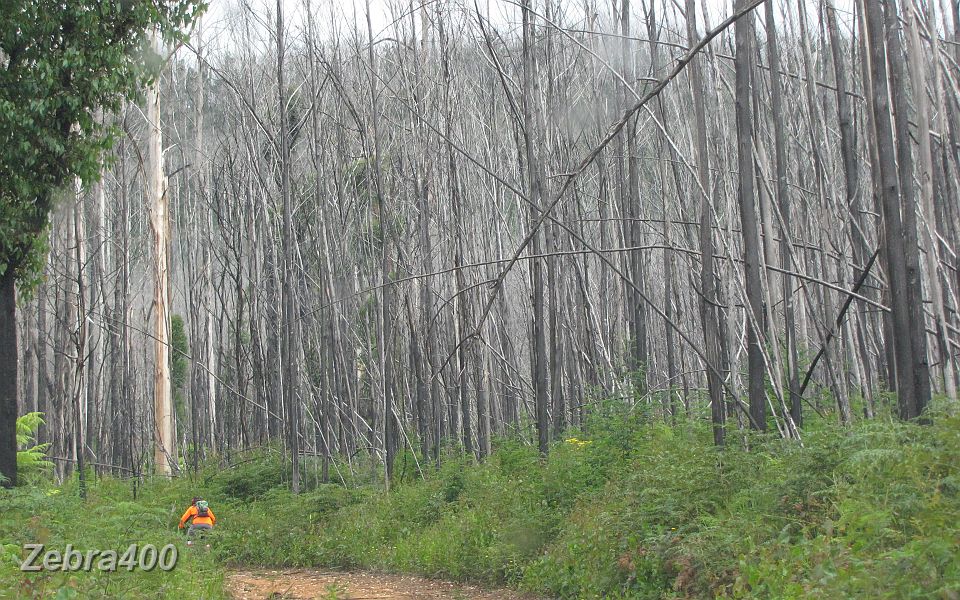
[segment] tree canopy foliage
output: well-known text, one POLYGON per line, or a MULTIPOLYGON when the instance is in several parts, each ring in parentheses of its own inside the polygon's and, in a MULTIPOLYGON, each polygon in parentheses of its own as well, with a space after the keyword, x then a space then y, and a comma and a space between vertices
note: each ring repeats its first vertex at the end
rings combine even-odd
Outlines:
POLYGON ((97 178, 102 157, 110 147, 116 131, 96 115, 118 110, 125 99, 136 97, 159 69, 159 57, 148 47, 151 33, 158 30, 167 42, 176 42, 205 4, 194 0, 146 2, 127 0, 94 0, 63 2, 51 0, 9 0, 0 7, 0 97, 0 197, 0 275, 11 269, 18 280, 25 281, 37 274, 45 239, 43 234, 56 189, 76 175, 86 182, 97 178))

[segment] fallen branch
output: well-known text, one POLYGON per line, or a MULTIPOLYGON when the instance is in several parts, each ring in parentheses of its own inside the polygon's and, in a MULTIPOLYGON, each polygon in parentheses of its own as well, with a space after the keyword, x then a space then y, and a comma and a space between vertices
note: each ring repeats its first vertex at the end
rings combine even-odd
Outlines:
POLYGON ((812 361, 806 373, 798 393, 802 397, 808 385, 814 371, 820 359, 824 354, 831 340, 842 324, 846 313, 851 305, 853 300, 858 296, 858 292, 865 282, 873 265, 878 257, 880 249, 878 248, 873 254, 849 293, 847 293, 847 297, 836 318, 834 327, 829 331, 824 343, 812 361))

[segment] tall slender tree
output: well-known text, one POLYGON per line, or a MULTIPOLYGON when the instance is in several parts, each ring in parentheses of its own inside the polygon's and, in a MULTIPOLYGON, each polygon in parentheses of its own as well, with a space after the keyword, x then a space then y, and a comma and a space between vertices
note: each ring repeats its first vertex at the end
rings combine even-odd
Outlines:
MULTIPOLYGON (((763 347, 763 325, 764 321, 763 296, 760 263, 759 223, 756 205, 754 170, 754 120, 752 94, 753 58, 755 39, 754 17, 751 11, 737 21, 735 27, 736 49, 736 81, 735 98, 737 134, 738 195, 743 246, 746 287, 748 379, 750 426, 762 431, 766 429, 765 361, 763 347)), ((736 7, 742 10, 750 3, 746 0, 738 0, 736 7)))

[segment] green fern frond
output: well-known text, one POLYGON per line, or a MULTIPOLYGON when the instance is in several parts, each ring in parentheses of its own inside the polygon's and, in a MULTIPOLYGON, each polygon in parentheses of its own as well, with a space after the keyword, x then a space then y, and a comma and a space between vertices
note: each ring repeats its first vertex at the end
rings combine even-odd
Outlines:
POLYGON ((23 415, 17 419, 16 426, 17 446, 23 446, 29 444, 35 435, 40 426, 45 423, 42 412, 31 412, 23 415))
POLYGON ((46 459, 46 453, 49 448, 49 443, 29 445, 34 442, 35 435, 40 425, 44 424, 43 413, 39 412, 32 412, 19 417, 16 424, 17 446, 21 447, 30 446, 17 451, 17 472, 24 474, 44 471, 53 467, 53 463, 46 459))

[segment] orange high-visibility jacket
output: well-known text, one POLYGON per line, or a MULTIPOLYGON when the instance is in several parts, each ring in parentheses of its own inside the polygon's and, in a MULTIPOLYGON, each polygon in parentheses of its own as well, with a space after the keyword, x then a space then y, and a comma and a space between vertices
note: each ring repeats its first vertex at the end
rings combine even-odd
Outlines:
POLYGON ((187 521, 192 518, 193 518, 192 524, 207 524, 212 526, 216 523, 216 518, 212 510, 208 508, 207 512, 207 516, 199 516, 197 507, 195 505, 191 505, 186 511, 180 519, 179 528, 182 529, 187 521))

